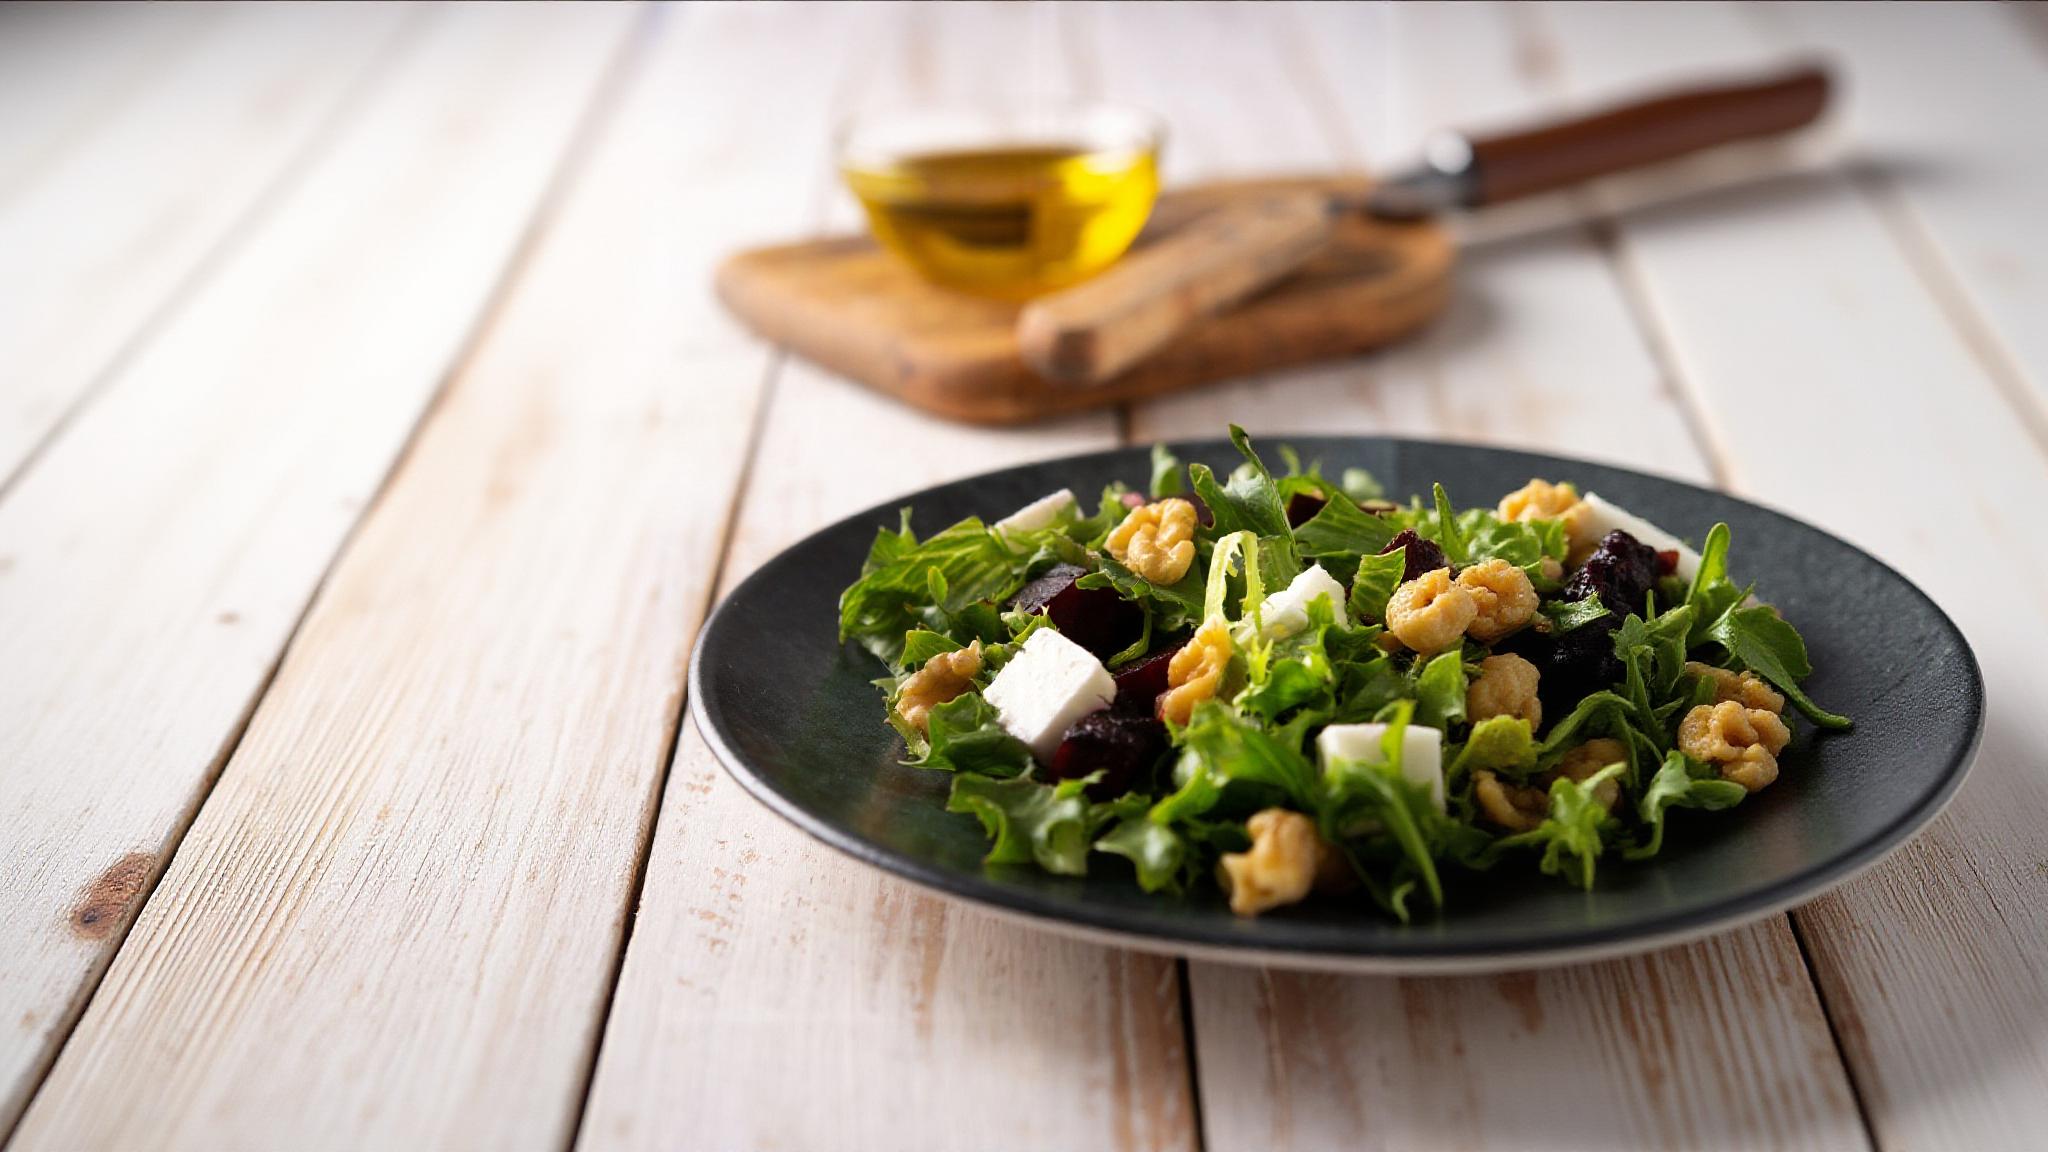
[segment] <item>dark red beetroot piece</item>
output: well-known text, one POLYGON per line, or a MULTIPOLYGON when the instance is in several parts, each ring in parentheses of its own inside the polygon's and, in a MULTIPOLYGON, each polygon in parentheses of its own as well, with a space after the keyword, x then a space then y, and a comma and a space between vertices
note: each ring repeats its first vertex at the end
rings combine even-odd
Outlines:
POLYGON ((1285 512, 1290 527, 1298 528, 1314 517, 1327 503, 1326 499, 1313 493, 1305 492, 1297 492, 1289 498, 1285 512))
POLYGON ((1185 642, 1176 640, 1165 644, 1157 651, 1119 669, 1112 670, 1117 688, 1113 708, 1121 713, 1150 717, 1156 715, 1156 699, 1168 689, 1169 663, 1185 642))
POLYGON ((1676 574, 1679 557, 1678 550, 1661 550, 1656 553, 1657 561, 1657 570, 1659 577, 1668 576, 1676 574))
POLYGON ((1067 731, 1048 768, 1054 779, 1079 779, 1100 771, 1103 776, 1085 791, 1089 798, 1096 801, 1110 800, 1132 790, 1135 785, 1150 790, 1157 764, 1168 743, 1164 723, 1149 716, 1132 715, 1104 709, 1081 718, 1067 731))
POLYGON ((1402 577, 1403 581, 1412 580, 1424 573, 1449 566, 1447 558, 1437 543, 1418 536, 1412 529, 1403 529, 1380 552, 1384 555, 1405 548, 1405 564, 1402 577))
POLYGON ((1580 600, 1597 595, 1615 614, 1643 613, 1647 595, 1657 579, 1659 565, 1657 552, 1624 531, 1607 533, 1582 567, 1566 583, 1561 594, 1564 600, 1580 600))
POLYGON ((1033 613, 1043 613, 1062 634, 1103 660, 1129 647, 1143 634, 1144 612, 1137 604, 1125 600, 1112 588, 1083 589, 1075 583, 1086 571, 1075 565, 1059 564, 1026 585, 1010 600, 1010 608, 1033 613))
POLYGON ((1505 641, 1499 649, 1523 656, 1539 670, 1538 695, 1546 718, 1563 718, 1588 694, 1614 686, 1624 678, 1624 668, 1615 653, 1613 636, 1620 626, 1621 618, 1610 614, 1555 637, 1528 628, 1505 641))

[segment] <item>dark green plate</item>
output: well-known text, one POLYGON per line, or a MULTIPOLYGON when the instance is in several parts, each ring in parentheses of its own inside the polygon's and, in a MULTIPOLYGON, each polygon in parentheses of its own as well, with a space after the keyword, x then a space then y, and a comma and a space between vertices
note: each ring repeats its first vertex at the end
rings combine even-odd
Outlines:
MULTIPOLYGON (((1825 734, 1801 723, 1778 782, 1727 813, 1674 812, 1663 854, 1642 864, 1603 857, 1594 890, 1585 893, 1525 867, 1449 877, 1446 908, 1403 926, 1362 902, 1316 901, 1251 920, 1234 917, 1214 891, 1183 899, 1142 893, 1124 861, 1097 854, 1085 879, 981 863, 987 844, 974 817, 945 812, 948 777, 898 764, 902 750, 870 681, 884 671, 865 651, 836 642, 836 597, 855 577, 874 533, 909 505, 920 536, 975 513, 991 520, 1062 486, 1087 496, 1116 478, 1141 487, 1151 473, 1146 449, 1109 451, 996 472, 909 495, 837 523, 787 550, 746 579, 713 613, 694 655, 689 691, 697 724, 732 776, 767 806, 831 846, 928 888, 1044 927, 1148 949, 1259 963, 1399 972, 1499 970, 1637 951, 1725 929, 1813 898, 1897 848, 1936 814, 1959 786, 1982 730, 1983 685, 1963 635, 1928 597, 1887 566, 1841 540, 1773 511, 1681 483, 1590 463, 1471 446, 1366 438, 1294 438, 1291 443, 1333 477, 1351 465, 1369 468, 1395 499, 1425 492, 1439 480, 1461 504, 1487 503, 1533 476, 1571 480, 1696 543, 1716 520, 1731 524, 1733 575, 1751 582, 1804 633, 1816 671, 1805 686, 1817 701, 1856 720, 1853 731, 1825 734)), ((1181 457, 1226 471, 1239 460, 1226 441, 1177 445, 1181 457)))

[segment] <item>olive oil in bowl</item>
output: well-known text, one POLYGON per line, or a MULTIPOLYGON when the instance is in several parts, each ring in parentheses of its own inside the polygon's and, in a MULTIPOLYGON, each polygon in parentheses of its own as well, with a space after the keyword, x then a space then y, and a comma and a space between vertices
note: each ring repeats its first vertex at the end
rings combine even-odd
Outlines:
POLYGON ((1156 132, 1132 132, 1110 139, 1099 113, 1092 133, 1074 129, 1071 142, 1031 142, 969 146, 947 141, 928 147, 850 148, 842 154, 843 175, 862 203, 875 236, 933 282, 971 294, 1020 301, 1078 282, 1106 268, 1130 246, 1149 216, 1157 191, 1156 132))

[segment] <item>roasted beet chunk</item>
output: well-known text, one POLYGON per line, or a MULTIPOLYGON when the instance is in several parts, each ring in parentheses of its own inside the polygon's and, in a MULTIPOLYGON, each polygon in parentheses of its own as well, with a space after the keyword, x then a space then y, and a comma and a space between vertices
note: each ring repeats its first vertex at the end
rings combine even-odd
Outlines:
POLYGON ((1561 594, 1564 600, 1577 600, 1597 595, 1616 615, 1641 614, 1645 608, 1647 593, 1655 584, 1659 566, 1656 551, 1625 532, 1616 530, 1606 535, 1585 563, 1566 583, 1561 594))
POLYGON ((1112 588, 1085 589, 1075 583, 1086 571, 1075 565, 1059 564, 1026 585, 1010 600, 1010 608, 1033 613, 1043 613, 1062 634, 1104 660, 1135 643, 1143 633, 1144 615, 1139 605, 1125 600, 1112 588))
POLYGON ((1024 585, 1009 601, 1010 609, 1032 613, 1043 611, 1047 604, 1085 574, 1086 570, 1078 566, 1063 563, 1053 566, 1040 576, 1024 585))
POLYGON ((1674 550, 1661 550, 1656 553, 1658 575, 1662 577, 1676 574, 1679 558, 1679 551, 1674 550))
POLYGON ((1068 730, 1053 757, 1049 772, 1055 779, 1079 779, 1100 771, 1103 776, 1086 790, 1090 800, 1104 801, 1129 792, 1135 786, 1150 789, 1157 763, 1168 744, 1164 723, 1150 716, 1137 716, 1106 710, 1085 715, 1068 730))
POLYGON ((1147 717, 1155 716, 1156 699, 1168 689, 1169 664, 1182 645, 1176 641, 1165 645, 1155 652, 1113 671, 1116 687, 1116 695, 1113 707, 1119 712, 1147 717))
POLYGON ((1327 503, 1326 499, 1316 494, 1305 492, 1297 492, 1289 498, 1285 512, 1290 527, 1300 527, 1322 510, 1327 503))
POLYGON ((1403 529, 1381 550, 1381 554, 1388 554, 1405 547, 1405 564, 1402 578, 1404 582, 1436 569, 1448 567, 1448 561, 1439 544, 1419 536, 1411 529, 1403 529))
POLYGON ((1563 719, 1586 695, 1618 684, 1624 676, 1624 668, 1614 652, 1613 635, 1620 625, 1620 618, 1608 614, 1561 635, 1549 636, 1530 628, 1504 642, 1500 648, 1522 656, 1536 666, 1540 674, 1538 694, 1546 718, 1563 719))

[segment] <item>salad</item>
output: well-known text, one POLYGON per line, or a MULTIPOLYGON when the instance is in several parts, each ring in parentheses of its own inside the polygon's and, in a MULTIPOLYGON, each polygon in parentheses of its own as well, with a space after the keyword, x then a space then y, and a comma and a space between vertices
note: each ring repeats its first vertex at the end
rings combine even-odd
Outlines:
POLYGON ((990 523, 971 517, 921 541, 904 524, 878 533, 859 577, 840 597, 840 632, 884 661, 886 715, 916 766, 952 773, 949 810, 979 817, 993 843, 987 859, 1079 876, 1103 855, 1126 859, 1145 891, 1183 893, 1218 884, 1234 912, 1250 916, 1312 897, 1369 902, 1406 921, 1420 900, 1441 908, 1447 872, 1529 867, 1587 888, 1603 855, 1635 861, 1658 854, 1671 808, 1729 809, 1773 782, 1799 719, 1825 729, 1849 726, 1799 689, 1811 670, 1800 634, 1729 574, 1729 528, 1713 524, 1697 549, 1595 494, 1537 478, 1488 507, 1456 508, 1443 485, 1405 505, 1388 501, 1370 475, 1353 468, 1333 481, 1283 447, 1284 473, 1272 472, 1240 427, 1230 428, 1244 463, 1225 478, 1156 446, 1147 488, 1108 487, 1091 510, 1063 489, 990 523))

